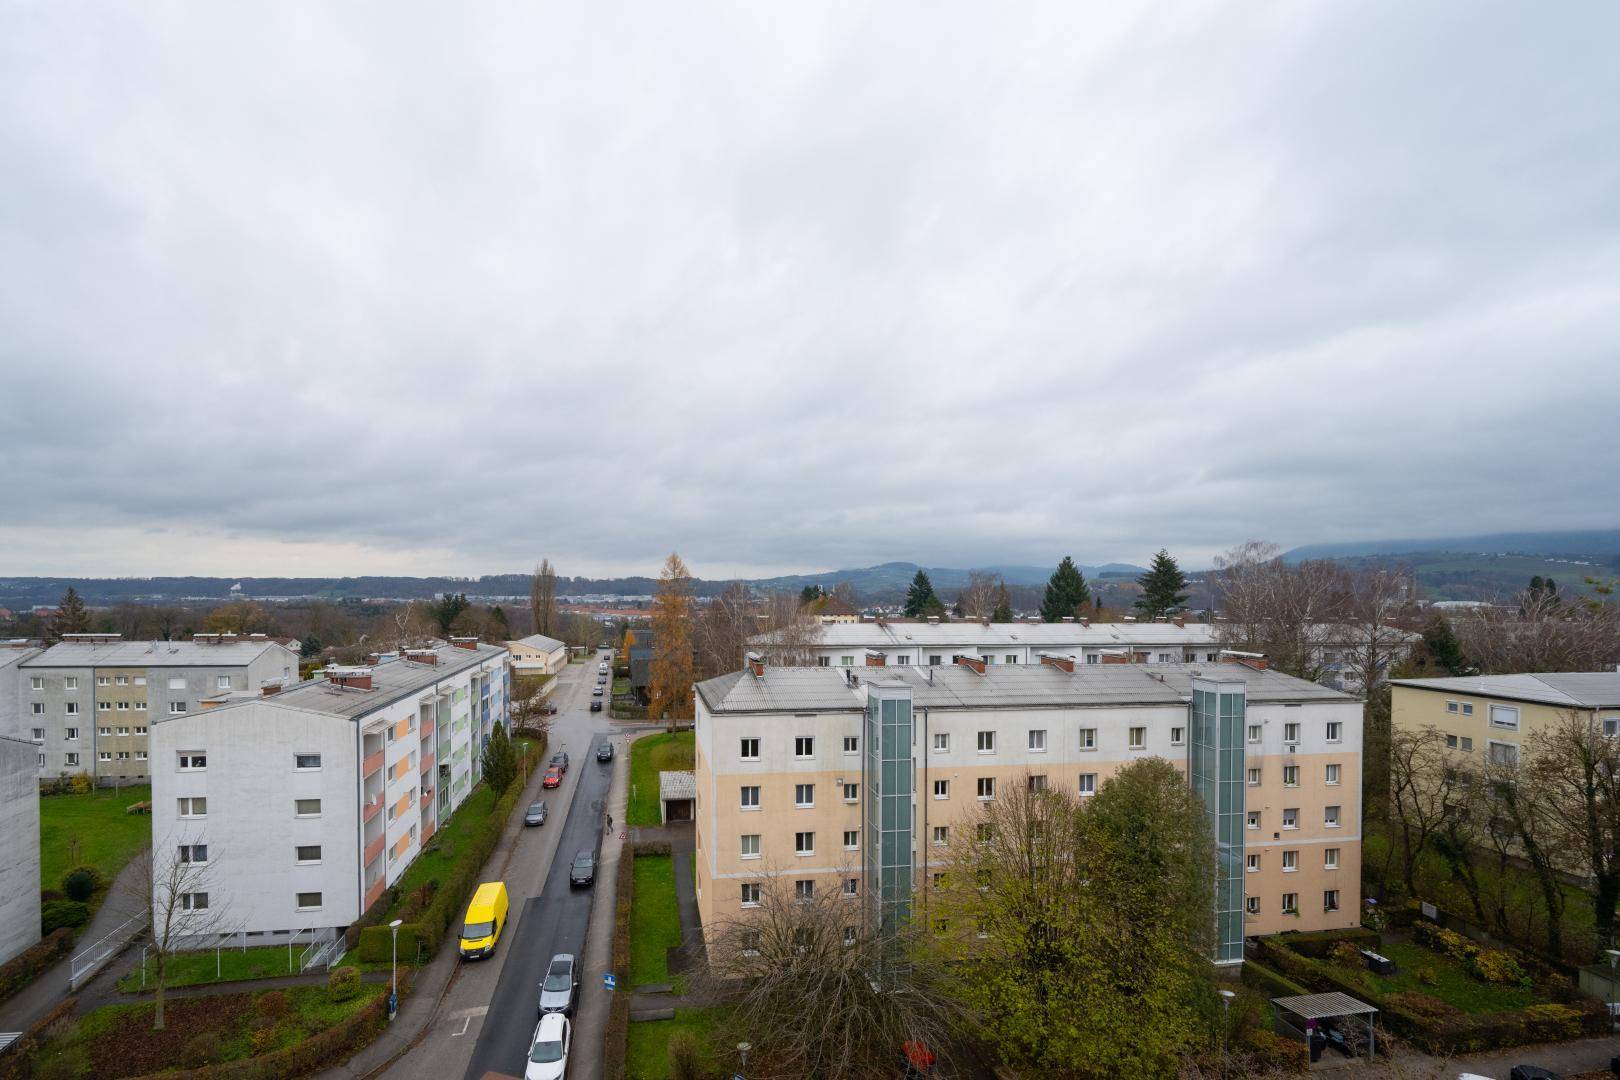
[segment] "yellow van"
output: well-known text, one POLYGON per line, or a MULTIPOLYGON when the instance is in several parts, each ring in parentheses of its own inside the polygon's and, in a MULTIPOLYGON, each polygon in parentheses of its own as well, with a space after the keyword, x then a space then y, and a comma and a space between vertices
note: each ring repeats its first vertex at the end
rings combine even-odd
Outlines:
POLYGON ((481 883, 467 908, 459 944, 460 955, 467 959, 480 958, 492 954, 507 922, 508 906, 508 894, 504 882, 481 883))

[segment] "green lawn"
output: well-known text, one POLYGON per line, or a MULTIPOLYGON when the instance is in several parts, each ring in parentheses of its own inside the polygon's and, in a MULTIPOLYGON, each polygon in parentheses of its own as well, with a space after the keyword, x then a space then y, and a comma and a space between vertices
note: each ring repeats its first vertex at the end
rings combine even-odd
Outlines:
POLYGON ((407 868, 398 883, 398 900, 382 922, 386 923, 396 916, 397 910, 412 891, 430 880, 446 881, 460 854, 466 849, 466 838, 492 815, 497 799, 488 785, 479 784, 430 840, 428 847, 407 868))
POLYGON ((53 795, 40 797, 41 889, 59 889, 63 874, 74 866, 88 864, 96 866, 109 883, 139 851, 151 841, 151 815, 126 813, 128 805, 150 800, 150 786, 142 785, 117 789, 97 789, 85 795, 53 795))
POLYGON ((88 1013, 70 1028, 44 1044, 37 1056, 35 1076, 113 1080, 175 1068, 238 1060, 299 1043, 356 1012, 389 988, 381 984, 365 984, 353 999, 338 1004, 329 1000, 325 986, 299 986, 280 991, 171 999, 166 1003, 166 1031, 151 1031, 152 1002, 106 1006, 88 1013), (267 994, 279 994, 286 1007, 269 1011, 258 1003, 267 994))
POLYGON ((630 923, 630 988, 647 984, 670 982, 666 949, 681 945, 681 934, 672 856, 642 856, 633 859, 634 889, 630 923))
MULTIPOLYGON (((251 947, 247 949, 224 947, 217 954, 213 951, 183 953, 170 958, 168 986, 175 987, 215 982, 277 977, 297 973, 296 966, 299 954, 309 942, 294 943, 292 950, 292 968, 289 967, 289 949, 285 946, 251 947)), ((140 962, 118 982, 119 989, 130 992, 142 989, 140 962)), ((147 988, 155 973, 152 959, 148 957, 146 962, 147 988)))
POLYGON ((695 737, 691 729, 673 734, 663 733, 638 739, 632 744, 630 777, 632 790, 627 812, 627 823, 631 826, 656 826, 660 824, 659 788, 658 775, 660 771, 693 769, 695 760, 695 737))
POLYGON ((728 1038, 722 1029, 723 1010, 716 1008, 678 1009, 673 1020, 630 1023, 627 1036, 626 1073, 627 1080, 671 1080, 672 1074, 667 1049, 670 1038, 677 1032, 689 1032, 697 1041, 706 1066, 703 1075, 722 1075, 726 1060, 721 1055, 730 1049, 730 1044, 720 1045, 728 1038))
POLYGON ((1395 961, 1398 974, 1388 978, 1367 971, 1364 977, 1381 992, 1416 991, 1437 997, 1468 1013, 1485 1013, 1519 1009, 1544 999, 1535 989, 1488 984, 1474 977, 1450 958, 1434 953, 1412 942, 1390 942, 1379 948, 1380 953, 1395 961), (1418 969, 1426 967, 1434 971, 1435 981, 1431 986, 1417 979, 1418 969))

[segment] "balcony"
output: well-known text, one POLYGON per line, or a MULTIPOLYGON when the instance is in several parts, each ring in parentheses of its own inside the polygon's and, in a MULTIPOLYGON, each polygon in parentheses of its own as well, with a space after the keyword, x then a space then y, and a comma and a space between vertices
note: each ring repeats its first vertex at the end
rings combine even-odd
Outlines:
POLYGON ((436 824, 432 821, 424 821, 421 828, 421 834, 422 842, 425 844, 427 840, 435 834, 436 830, 436 824))
POLYGON ((427 773, 432 769, 436 761, 435 757, 431 752, 423 755, 421 759, 420 770, 421 773, 427 773))
POLYGON ((430 807, 433 801, 434 793, 433 789, 424 789, 421 796, 420 802, 423 809, 430 807))
POLYGON ((421 722, 419 729, 419 737, 421 741, 426 742, 432 739, 436 726, 434 721, 430 719, 421 722))
POLYGON ((384 803, 383 797, 380 794, 370 802, 363 805, 362 810, 362 821, 368 823, 376 817, 380 811, 384 803))
POLYGON ((385 750, 379 749, 363 759, 362 776, 368 777, 379 771, 384 767, 385 755, 385 750))
POLYGON ((363 865, 369 866, 383 850, 386 832, 380 832, 376 838, 366 845, 363 857, 363 865))
POLYGON ((380 899, 385 889, 385 877, 381 876, 367 889, 365 894, 363 908, 368 909, 380 899))

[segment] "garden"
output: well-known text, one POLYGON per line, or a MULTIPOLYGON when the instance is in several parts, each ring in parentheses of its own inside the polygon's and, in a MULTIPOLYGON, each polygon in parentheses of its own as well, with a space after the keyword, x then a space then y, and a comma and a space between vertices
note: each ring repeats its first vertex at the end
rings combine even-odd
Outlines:
POLYGON ((101 905, 118 874, 150 841, 151 817, 146 813, 130 813, 129 807, 148 802, 151 789, 146 785, 99 790, 86 784, 83 789, 40 797, 40 868, 43 932, 47 934, 59 927, 82 928, 101 905))
POLYGON ((724 1075, 736 1042, 723 1022, 725 1010, 717 1007, 677 1009, 672 1020, 632 1022, 627 1029, 625 1080, 676 1080, 724 1075))
MULTIPOLYGON (((308 940, 294 944, 291 950, 285 945, 242 948, 226 946, 213 950, 171 954, 167 964, 166 986, 170 988, 213 983, 271 978, 299 974, 298 962, 308 940)), ((125 992, 135 992, 152 987, 155 978, 154 961, 144 955, 118 982, 118 989, 125 992)))
POLYGON ((672 855, 648 855, 633 859, 634 889, 631 913, 630 951, 630 987, 671 982, 666 953, 681 944, 681 931, 672 855))
POLYGON ((693 770, 695 763, 695 734, 690 730, 673 733, 662 733, 643 737, 632 742, 630 775, 631 793, 627 810, 627 823, 631 826, 657 826, 661 824, 659 800, 659 772, 665 771, 693 770))

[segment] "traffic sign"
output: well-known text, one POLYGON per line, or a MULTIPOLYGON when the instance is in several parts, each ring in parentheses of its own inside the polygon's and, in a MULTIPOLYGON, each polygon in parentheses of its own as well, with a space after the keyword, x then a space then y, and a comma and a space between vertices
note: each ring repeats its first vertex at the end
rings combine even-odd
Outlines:
POLYGON ((616 976, 610 972, 604 974, 603 981, 605 988, 613 991, 616 987, 616 976))

